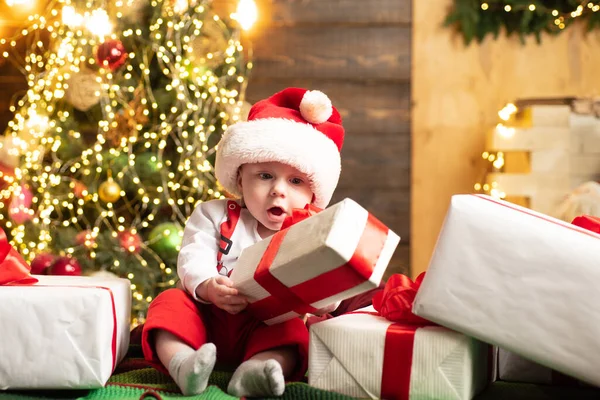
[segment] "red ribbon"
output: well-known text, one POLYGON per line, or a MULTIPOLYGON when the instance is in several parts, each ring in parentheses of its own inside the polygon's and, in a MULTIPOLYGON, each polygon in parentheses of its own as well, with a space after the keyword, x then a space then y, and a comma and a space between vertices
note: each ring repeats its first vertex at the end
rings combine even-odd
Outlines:
POLYGON ((259 319, 265 321, 293 310, 300 315, 317 311, 311 304, 352 288, 368 280, 371 275, 387 239, 389 229, 386 226, 370 214, 354 254, 348 262, 335 269, 322 274, 292 287, 287 287, 271 274, 270 267, 290 226, 317 213, 319 208, 308 205, 302 210, 296 210, 284 222, 285 229, 278 232, 273 236, 258 265, 254 275, 255 281, 269 292, 270 296, 249 305, 249 310, 259 319))
POLYGON ((304 220, 324 210, 311 204, 307 204, 303 209, 292 209, 292 214, 286 217, 284 221, 280 230, 284 230, 295 224, 304 220))
POLYGON ((410 381, 413 358, 414 338, 418 328, 435 324, 412 313, 412 308, 415 297, 425 274, 423 271, 413 283, 407 276, 399 274, 392 275, 387 282, 383 291, 376 294, 373 298, 373 306, 378 313, 371 313, 395 322, 389 326, 386 332, 380 399, 408 400, 410 395, 410 381))
POLYGON ((572 222, 572 224, 588 230, 596 233, 600 234, 600 218, 593 216, 587 215, 583 215, 575 218, 572 222))
POLYGON ((11 246, 4 230, 0 227, 0 285, 11 285, 15 284, 22 285, 28 285, 38 282, 38 279, 30 275, 30 267, 20 254, 11 246))

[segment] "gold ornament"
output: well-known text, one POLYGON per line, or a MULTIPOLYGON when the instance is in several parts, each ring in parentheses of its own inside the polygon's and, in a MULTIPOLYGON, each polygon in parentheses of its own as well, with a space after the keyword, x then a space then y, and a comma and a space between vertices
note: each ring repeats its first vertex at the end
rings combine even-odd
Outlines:
POLYGON ((118 183, 111 178, 104 182, 99 186, 98 193, 100 199, 105 202, 115 202, 119 200, 121 196, 121 189, 118 183))
POLYGON ((115 115, 114 120, 116 122, 116 126, 112 126, 105 135, 106 139, 115 147, 121 144, 124 139, 127 140, 131 136, 137 136, 137 129, 138 125, 145 125, 149 120, 148 116, 145 113, 146 107, 143 101, 147 97, 144 89, 142 86, 138 86, 133 93, 134 98, 115 115))

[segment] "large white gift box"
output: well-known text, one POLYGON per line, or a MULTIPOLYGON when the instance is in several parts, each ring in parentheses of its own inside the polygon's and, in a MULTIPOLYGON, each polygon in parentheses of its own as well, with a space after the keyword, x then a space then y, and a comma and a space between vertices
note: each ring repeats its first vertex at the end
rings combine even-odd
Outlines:
POLYGON ((96 388, 104 386, 119 361, 125 356, 129 343, 131 296, 130 283, 127 279, 53 276, 35 276, 39 281, 33 285, 11 286, 0 286, 0 389, 39 389, 96 388))
POLYGON ((415 300, 413 312, 422 317, 513 352, 538 363, 593 384, 600 384, 600 371, 598 357, 600 353, 600 308, 596 306, 600 301, 600 235, 528 209, 482 195, 454 195, 450 206, 425 278, 415 300))
POLYGON ((485 387, 489 379, 488 360, 489 346, 472 338, 439 326, 422 326, 407 324, 397 324, 373 313, 372 306, 361 310, 311 325, 309 348, 309 384, 318 388, 360 398, 384 399, 452 399, 461 400, 470 399, 485 387))
POLYGON ((378 287, 389 262, 400 240, 398 236, 353 200, 346 199, 269 237, 242 251, 231 276, 236 288, 250 300, 249 311, 269 325, 278 323, 331 305, 343 300, 378 287))

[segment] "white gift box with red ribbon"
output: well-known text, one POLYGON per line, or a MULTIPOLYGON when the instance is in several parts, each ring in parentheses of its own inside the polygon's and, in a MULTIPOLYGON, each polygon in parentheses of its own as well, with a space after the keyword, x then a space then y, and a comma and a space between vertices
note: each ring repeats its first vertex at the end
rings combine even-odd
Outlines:
POLYGON ((364 309, 311 325, 309 355, 309 384, 318 388, 360 398, 398 400, 421 399, 447 399, 468 400, 483 389, 488 381, 488 346, 472 338, 439 326, 424 326, 395 323, 373 313, 374 309, 369 307, 364 309))
POLYGON ((268 324, 275 324, 331 305, 337 302, 378 287, 400 238, 362 207, 352 200, 346 199, 271 236, 245 249, 241 254, 231 276, 236 288, 250 300, 249 311, 268 324))
POLYGON ((563 373, 596 385, 600 384, 600 372, 598 357, 600 353, 600 289, 600 235, 531 210, 483 195, 454 195, 451 200, 450 206, 425 278, 415 300, 413 312, 422 317, 500 347, 563 373))
POLYGON ((125 356, 129 343, 131 296, 130 282, 126 279, 112 278, 45 276, 35 276, 39 281, 34 284, 0 286, 0 389, 39 389, 96 388, 104 386, 119 361, 125 356))

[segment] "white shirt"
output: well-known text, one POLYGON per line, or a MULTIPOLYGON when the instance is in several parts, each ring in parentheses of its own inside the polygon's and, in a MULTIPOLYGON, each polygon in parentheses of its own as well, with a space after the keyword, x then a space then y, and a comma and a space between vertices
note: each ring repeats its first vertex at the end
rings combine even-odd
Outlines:
MULTIPOLYGON (((204 281, 219 274, 217 267, 217 257, 220 241, 220 225, 227 220, 227 199, 213 200, 201 203, 196 207, 186 224, 177 264, 177 272, 185 290, 199 302, 206 302, 196 296, 196 288, 204 281)), ((262 239, 257 231, 258 222, 246 208, 242 208, 238 222, 230 239, 232 243, 231 248, 228 254, 223 254, 221 260, 224 267, 220 272, 225 275, 234 268, 238 257, 243 249, 256 243, 262 239)))

